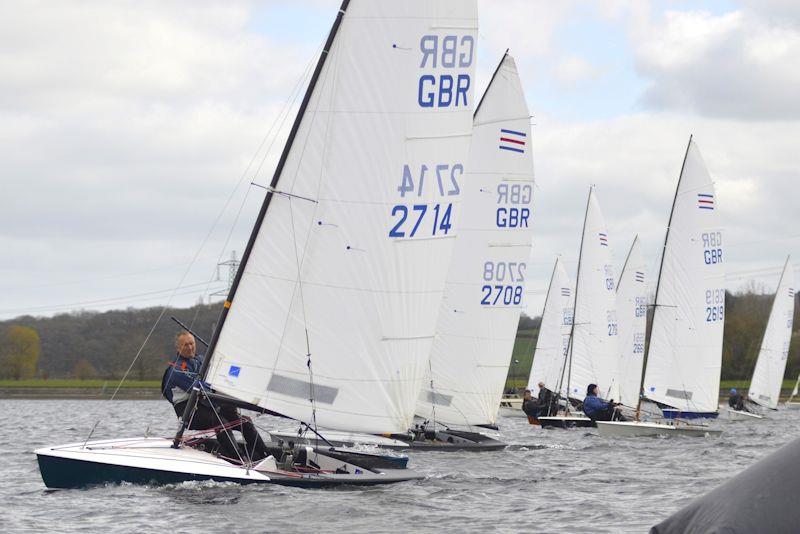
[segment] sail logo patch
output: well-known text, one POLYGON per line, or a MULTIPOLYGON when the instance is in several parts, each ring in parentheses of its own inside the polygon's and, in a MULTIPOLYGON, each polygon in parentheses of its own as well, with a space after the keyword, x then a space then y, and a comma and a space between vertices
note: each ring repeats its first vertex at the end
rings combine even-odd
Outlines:
POLYGON ((241 368, 238 366, 231 365, 228 372, 228 375, 235 378, 238 378, 239 374, 240 374, 241 368))
POLYGON ((507 129, 500 129, 499 145, 499 149, 519 153, 524 153, 526 143, 525 138, 527 137, 526 133, 507 129))
POLYGON ((608 239, 607 234, 603 233, 599 233, 598 235, 599 235, 600 244, 603 246, 608 246, 608 239))
POLYGON ((561 290, 561 295, 564 297, 569 297, 571 292, 569 287, 562 287, 561 290))
POLYGON ((794 292, 793 288, 788 288, 788 295, 790 298, 794 298, 794 292))
POLYGON ((635 280, 638 282, 642 282, 642 284, 645 280, 645 277, 644 272, 636 271, 635 274, 635 280))
POLYGON ((714 195, 708 194, 697 194, 698 200, 698 208, 700 209, 715 210, 715 204, 714 195))

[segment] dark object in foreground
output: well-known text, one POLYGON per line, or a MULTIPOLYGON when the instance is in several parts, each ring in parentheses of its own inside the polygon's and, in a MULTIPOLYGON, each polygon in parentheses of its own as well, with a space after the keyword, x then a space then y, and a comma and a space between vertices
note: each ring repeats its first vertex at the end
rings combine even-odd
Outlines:
POLYGON ((650 534, 692 533, 715 534, 729 534, 758 532, 789 533, 797 532, 800 524, 800 509, 797 505, 796 483, 800 478, 800 439, 796 439, 767 456, 707 494, 694 501, 651 529, 650 534))

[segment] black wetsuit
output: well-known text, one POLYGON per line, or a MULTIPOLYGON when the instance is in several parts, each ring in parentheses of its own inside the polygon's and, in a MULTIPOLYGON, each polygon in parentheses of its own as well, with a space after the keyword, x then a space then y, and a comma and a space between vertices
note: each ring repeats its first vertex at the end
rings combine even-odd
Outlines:
POLYGON ((555 401, 555 397, 552 391, 546 388, 541 388, 538 395, 539 416, 548 416, 553 415, 556 411, 554 407, 555 401))
POLYGON ((729 407, 737 411, 745 411, 744 401, 744 397, 738 393, 734 393, 729 398, 729 407))
POLYGON ((523 401, 522 405, 522 409, 525 414, 532 418, 536 419, 539 414, 539 405, 537 399, 532 398, 523 401))
MULTIPOLYGON (((227 430, 217 429, 216 433, 220 448, 220 454, 235 461, 241 456, 245 460, 247 455, 253 460, 260 460, 268 455, 266 446, 252 422, 246 418, 242 419, 236 407, 216 402, 212 406, 208 399, 201 398, 189 422, 188 430, 205 430, 238 421, 236 425, 227 430), (233 435, 233 430, 241 432, 246 442, 247 450, 244 454, 240 453, 233 435)), ((162 393, 172 404, 177 416, 182 417, 188 401, 190 391, 196 381, 203 357, 198 356, 188 359, 177 356, 165 371, 162 380, 162 393)))

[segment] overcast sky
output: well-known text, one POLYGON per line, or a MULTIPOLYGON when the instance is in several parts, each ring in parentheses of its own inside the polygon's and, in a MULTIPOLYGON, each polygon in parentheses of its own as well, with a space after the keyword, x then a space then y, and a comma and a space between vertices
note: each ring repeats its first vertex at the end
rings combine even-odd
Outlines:
MULTIPOLYGON (((2 2, 0 12, 0 319, 28 313, 44 315, 77 309, 103 309, 164 304, 180 283, 172 302, 182 306, 224 286, 226 274, 209 284, 218 262, 236 249, 240 255, 264 193, 249 182, 268 183, 293 114, 281 114, 297 93, 337 11, 340 0, 225 2, 2 2)), ((539 315, 555 255, 561 254, 574 278, 588 185, 595 183, 619 269, 637 231, 653 277, 688 134, 693 133, 717 187, 719 212, 724 220, 729 289, 738 290, 753 281, 763 290, 772 291, 787 253, 800 261, 800 211, 796 201, 800 168, 800 3, 791 0, 689 1, 600 0, 594 1, 480 0, 478 87, 482 90, 506 47, 517 61, 533 116, 533 144, 537 182, 534 246, 529 278, 528 314, 539 315)))

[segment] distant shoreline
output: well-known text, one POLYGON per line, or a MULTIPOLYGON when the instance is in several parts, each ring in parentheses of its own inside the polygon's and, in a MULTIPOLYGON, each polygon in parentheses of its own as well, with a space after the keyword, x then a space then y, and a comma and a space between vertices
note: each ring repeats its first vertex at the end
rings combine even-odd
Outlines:
MULTIPOLYGON (((40 400, 55 399, 98 400, 109 400, 117 386, 104 388, 92 387, 0 387, 0 399, 40 400)), ((150 388, 125 387, 120 389, 116 395, 115 400, 152 400, 161 398, 160 387, 150 388)))

